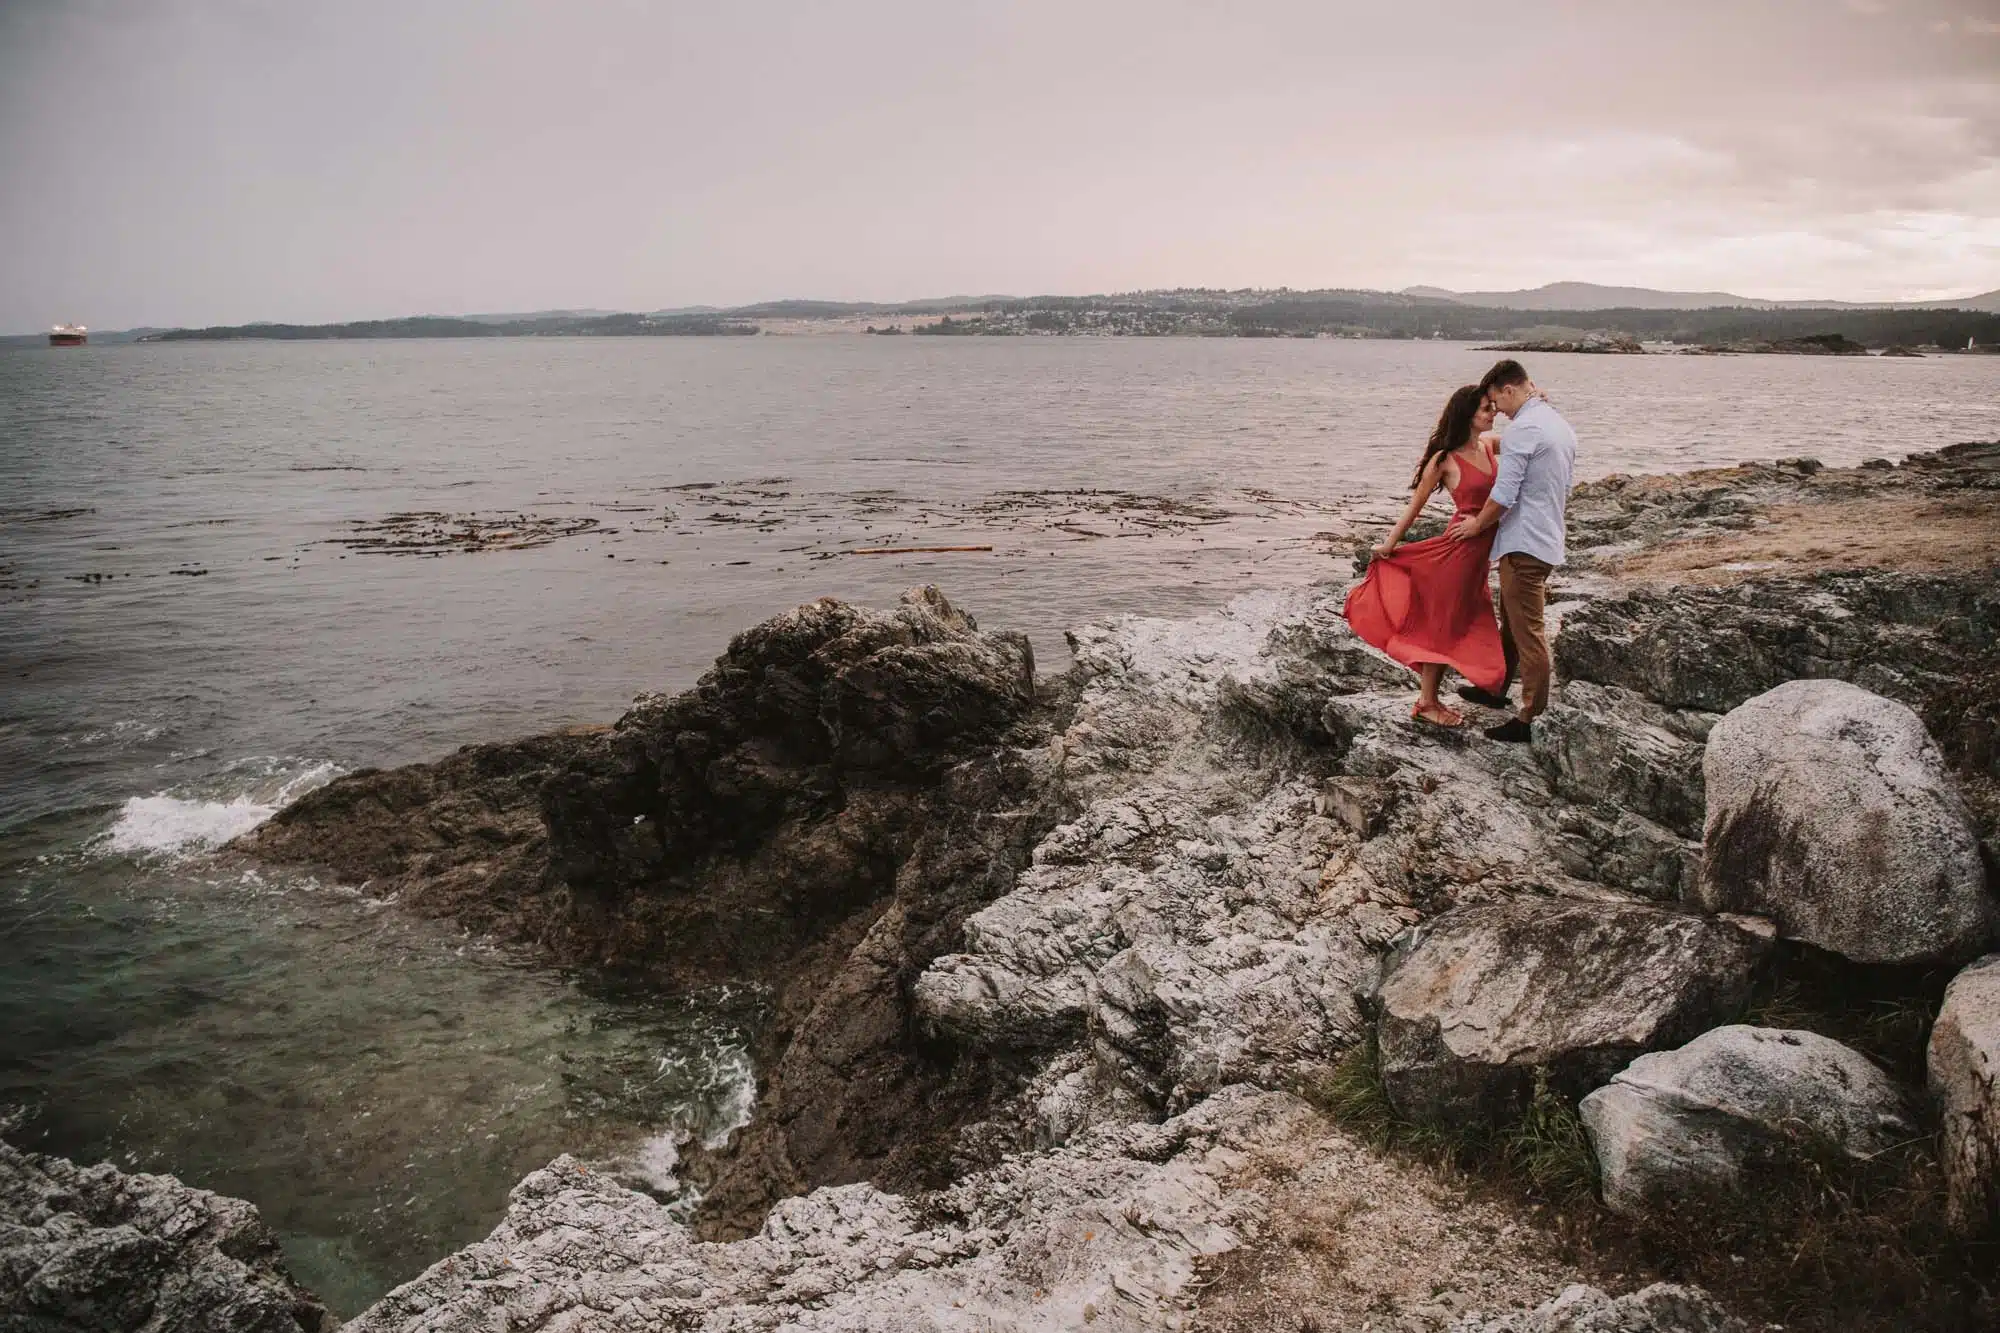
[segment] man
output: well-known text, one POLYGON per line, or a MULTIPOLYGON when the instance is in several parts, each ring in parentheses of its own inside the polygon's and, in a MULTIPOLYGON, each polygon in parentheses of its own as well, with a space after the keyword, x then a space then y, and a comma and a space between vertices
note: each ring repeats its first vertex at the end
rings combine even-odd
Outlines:
MULTIPOLYGON (((1494 740, 1521 744, 1532 739, 1531 723, 1547 706, 1552 661, 1544 625, 1547 579, 1565 561, 1566 504, 1572 481, 1576 442, 1572 427, 1539 395, 1519 361, 1498 361, 1479 383, 1492 408, 1510 419, 1501 439, 1497 475, 1487 503, 1476 516, 1454 519, 1447 532, 1454 540, 1467 540, 1499 525, 1491 555, 1498 561, 1502 634, 1510 680, 1518 667, 1522 686, 1519 714, 1485 733, 1494 740)), ((1495 707, 1507 707, 1504 684, 1498 697, 1470 688, 1460 691, 1466 697, 1495 707)))

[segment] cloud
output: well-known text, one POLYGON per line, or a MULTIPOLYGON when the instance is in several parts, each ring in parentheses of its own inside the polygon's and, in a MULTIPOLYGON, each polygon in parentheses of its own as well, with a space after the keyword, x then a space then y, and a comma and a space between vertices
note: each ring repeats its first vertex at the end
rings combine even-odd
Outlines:
POLYGON ((795 295, 918 296, 964 290, 1075 291, 1188 284, 1516 286, 1569 277, 1804 295, 1891 298, 1935 287, 2000 288, 1990 228, 2000 213, 2000 65, 1966 25, 2000 16, 1968 1, 1689 0, 1651 7, 1517 0, 1518 50, 1485 40, 1491 7, 1473 0, 1396 7, 1283 0, 1239 8, 1176 0, 1014 0, 1006 6, 939 6, 929 0, 768 1, 758 6, 545 6, 525 0, 362 0, 311 8, 174 0, 143 6, 0 3, 0 329, 75 317, 101 327, 589 305, 641 308, 795 295))

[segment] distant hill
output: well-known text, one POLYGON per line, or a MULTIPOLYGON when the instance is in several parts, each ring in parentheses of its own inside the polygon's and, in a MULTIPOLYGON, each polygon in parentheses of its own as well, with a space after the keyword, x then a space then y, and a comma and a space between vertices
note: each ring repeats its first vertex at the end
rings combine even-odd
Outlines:
POLYGON ((449 318, 498 325, 540 320, 600 318, 620 312, 587 308, 555 309, 528 312, 480 313, 455 316, 427 316, 424 318, 449 318))
POLYGON ((146 336, 144 342, 264 340, 279 341, 550 336, 686 336, 755 335, 759 330, 755 324, 705 315, 662 316, 616 313, 576 317, 560 314, 522 318, 496 323, 471 318, 421 317, 315 325, 300 325, 259 322, 244 325, 170 330, 146 336))
POLYGON ((1432 287, 1406 288, 1403 294, 1424 296, 1488 308, 1565 311, 1610 309, 1687 310, 1723 307, 1770 309, 1777 303, 1720 292, 1675 292, 1633 287, 1618 287, 1580 282, 1558 282, 1527 290, 1462 292, 1432 287))
POLYGON ((1721 291, 1681 292, 1645 288, 1608 286, 1581 282, 1557 282, 1526 290, 1462 292, 1427 286, 1403 288, 1402 295, 1488 308, 1536 311, 1573 311, 1623 309, 1658 310, 1697 310, 1713 308, 1867 310, 1958 309, 2000 314, 2000 290, 1967 297, 1918 302, 1874 303, 1823 300, 1777 301, 1745 297, 1721 291))
MULTIPOLYGON (((1124 335, 1434 337, 1472 339, 1571 339, 1592 331, 1689 344, 1795 339, 1837 333, 1873 347, 1933 345, 1962 348, 1969 336, 1983 346, 2000 343, 2000 290, 1950 300, 1874 304, 1827 301, 1777 302, 1722 292, 1678 292, 1564 281, 1525 291, 1461 292, 1425 285, 1401 291, 1183 288, 1072 296, 957 296, 898 302, 783 299, 730 308, 693 306, 636 314, 583 309, 420 317, 320 325, 257 323, 199 329, 93 331, 92 342, 535 336, 693 336, 753 334, 763 321, 808 322, 953 314, 950 333, 1082 333, 1124 335)), ((0 347, 44 347, 45 333, 0 337, 0 347)))
POLYGON ((1950 303, 1957 308, 1988 313, 2000 313, 2000 288, 1987 292, 1950 303))

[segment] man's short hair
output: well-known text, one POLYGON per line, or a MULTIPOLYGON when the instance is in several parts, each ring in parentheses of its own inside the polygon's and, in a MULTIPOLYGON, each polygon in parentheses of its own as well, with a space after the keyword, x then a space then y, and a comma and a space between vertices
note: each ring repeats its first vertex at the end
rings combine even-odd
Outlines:
POLYGON ((1479 387, 1482 393, 1490 392, 1497 388, 1524 385, 1529 382, 1529 375, 1521 363, 1512 359, 1502 359, 1492 366, 1479 383, 1479 387))

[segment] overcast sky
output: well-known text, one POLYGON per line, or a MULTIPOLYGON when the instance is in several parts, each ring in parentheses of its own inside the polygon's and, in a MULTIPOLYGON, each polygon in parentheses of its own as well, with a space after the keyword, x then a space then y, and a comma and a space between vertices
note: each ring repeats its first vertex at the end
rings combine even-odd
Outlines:
POLYGON ((1175 285, 1511 288, 1569 279, 1797 298, 1920 299, 2000 288, 2000 0, 1406 0, 1186 3, 1169 0, 917 0, 510 3, 505 0, 347 0, 316 4, 213 0, 0 0, 0 330, 74 319, 102 328, 585 307, 643 309, 797 296, 891 300, 960 293, 1080 293, 1175 285))

